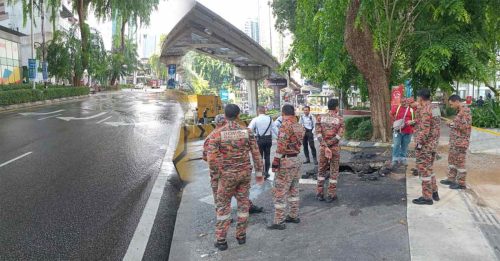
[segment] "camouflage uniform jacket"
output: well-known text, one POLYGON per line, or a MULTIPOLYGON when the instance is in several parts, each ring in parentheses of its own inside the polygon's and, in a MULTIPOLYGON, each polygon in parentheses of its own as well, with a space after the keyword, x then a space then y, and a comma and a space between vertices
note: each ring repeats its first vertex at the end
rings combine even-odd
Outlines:
POLYGON ((436 127, 437 121, 433 115, 433 109, 432 104, 429 103, 419 108, 418 113, 419 118, 418 118, 416 131, 417 135, 415 140, 416 144, 434 146, 436 142, 436 132, 435 128, 440 128, 439 124, 436 127))
POLYGON ((282 155, 299 154, 301 150, 302 141, 305 133, 304 129, 301 125, 297 123, 297 117, 291 116, 289 117, 284 117, 283 122, 279 130, 277 141, 277 145, 276 156, 281 157, 282 155))
MULTIPOLYGON (((248 129, 243 127, 234 121, 229 121, 226 125, 217 130, 215 130, 208 141, 207 160, 211 169, 222 173, 227 172, 234 172, 251 171, 250 152, 252 155, 255 169, 260 170, 263 168, 259 150, 255 138, 248 129)), ((255 171, 257 176, 262 176, 262 171, 255 171)))
POLYGON ((454 125, 451 129, 450 134, 450 145, 454 147, 464 148, 468 148, 469 146, 471 131, 472 118, 471 116, 470 109, 466 107, 463 107, 456 116, 453 121, 454 125))
POLYGON ((330 148, 339 144, 340 138, 343 134, 345 129, 343 117, 334 112, 330 111, 326 114, 318 115, 315 127, 315 131, 321 146, 325 146, 330 148))
POLYGON ((432 114, 433 127, 431 130, 431 138, 434 144, 434 148, 435 146, 436 150, 439 142, 440 135, 441 117, 441 113, 438 105, 436 104, 431 104, 432 114))
POLYGON ((215 130, 211 132, 206 138, 204 142, 203 148, 202 159, 205 161, 209 160, 207 159, 208 149, 209 140, 212 136, 215 131, 215 130))

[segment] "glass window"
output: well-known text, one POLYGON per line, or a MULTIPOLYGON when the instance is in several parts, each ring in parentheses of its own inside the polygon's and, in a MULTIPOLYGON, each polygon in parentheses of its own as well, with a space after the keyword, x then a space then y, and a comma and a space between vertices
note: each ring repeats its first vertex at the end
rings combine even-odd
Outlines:
POLYGON ((5 42, 6 56, 4 56, 8 59, 12 59, 12 50, 11 41, 6 40, 5 42))
POLYGON ((0 56, 0 64, 3 65, 7 65, 7 59, 3 57, 6 57, 4 56, 0 56))
POLYGON ((0 39, 0 58, 5 58, 6 56, 6 40, 2 39, 0 39))
POLYGON ((19 60, 19 51, 18 47, 19 48, 17 43, 13 42, 12 43, 12 51, 13 55, 12 59, 17 60, 19 60))
POLYGON ((12 60, 14 61, 14 65, 15 67, 19 67, 19 60, 12 60))

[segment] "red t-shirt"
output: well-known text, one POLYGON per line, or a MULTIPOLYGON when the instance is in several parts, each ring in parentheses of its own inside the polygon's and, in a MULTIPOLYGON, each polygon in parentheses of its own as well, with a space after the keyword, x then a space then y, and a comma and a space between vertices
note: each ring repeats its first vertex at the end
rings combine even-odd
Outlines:
POLYGON ((391 114, 393 121, 394 121, 405 118, 405 122, 405 126, 402 128, 401 133, 406 134, 413 134, 414 130, 413 126, 409 125, 408 123, 413 120, 414 120, 414 111, 410 108, 404 106, 394 106, 391 110, 391 114), (408 112, 406 112, 407 108, 408 108, 408 112), (399 111, 398 112, 398 107, 399 107, 399 111), (398 113, 396 116, 396 112, 398 113), (405 117, 405 113, 406 113, 406 117, 405 117))

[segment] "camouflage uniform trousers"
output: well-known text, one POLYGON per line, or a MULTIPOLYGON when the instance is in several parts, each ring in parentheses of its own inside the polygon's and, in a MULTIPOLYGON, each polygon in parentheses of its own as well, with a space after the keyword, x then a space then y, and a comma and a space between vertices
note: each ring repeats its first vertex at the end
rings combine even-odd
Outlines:
POLYGON ((438 191, 438 189, 435 175, 433 172, 433 166, 435 155, 434 146, 430 145, 424 145, 421 150, 416 150, 416 162, 419 175, 422 181, 422 194, 425 199, 432 199, 432 193, 438 191))
POLYGON ((292 218, 297 218, 299 209, 299 184, 301 163, 297 157, 291 158, 282 158, 279 171, 276 174, 274 187, 272 191, 275 210, 274 223, 276 224, 280 224, 284 223, 286 216, 287 200, 288 202, 289 211, 288 215, 292 218))
POLYGON ((454 146, 451 146, 449 151, 448 164, 449 164, 448 168, 449 170, 447 175, 449 180, 454 182, 456 181, 459 185, 466 186, 466 177, 467 173, 465 168, 466 156, 467 148, 462 148, 454 146))
POLYGON ((222 241, 226 239, 227 234, 231 221, 231 198, 235 196, 237 203, 237 217, 236 238, 242 238, 246 236, 246 229, 248 225, 249 207, 250 207, 249 200, 249 195, 251 175, 249 171, 243 171, 239 172, 223 172, 220 176, 217 189, 217 201, 216 199, 217 209, 216 236, 217 240, 222 241))
POLYGON ((335 146, 331 148, 332 154, 332 158, 330 159, 326 158, 325 153, 325 147, 321 146, 320 150, 319 167, 317 181, 317 196, 324 196, 324 184, 328 175, 329 179, 328 196, 332 197, 336 196, 337 179, 338 179, 339 172, 340 150, 340 146, 335 146), (329 176, 327 173, 329 169, 329 176))
MULTIPOLYGON (((210 175, 210 183, 213 194, 214 204, 216 207, 217 209, 217 194, 218 186, 220 175, 216 171, 212 170, 209 171, 210 175)), ((253 205, 253 202, 250 200, 249 201, 249 205, 251 209, 253 205)))

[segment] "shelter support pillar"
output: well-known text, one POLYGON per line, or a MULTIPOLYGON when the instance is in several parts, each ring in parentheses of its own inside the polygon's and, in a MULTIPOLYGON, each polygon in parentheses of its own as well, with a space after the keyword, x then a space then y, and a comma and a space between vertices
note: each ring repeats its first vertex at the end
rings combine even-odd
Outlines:
POLYGON ((265 66, 247 66, 243 67, 235 67, 234 70, 235 76, 236 76, 245 80, 245 86, 247 91, 248 97, 249 114, 255 115, 257 114, 258 98, 258 81, 263 79, 270 74, 270 68, 265 66))

